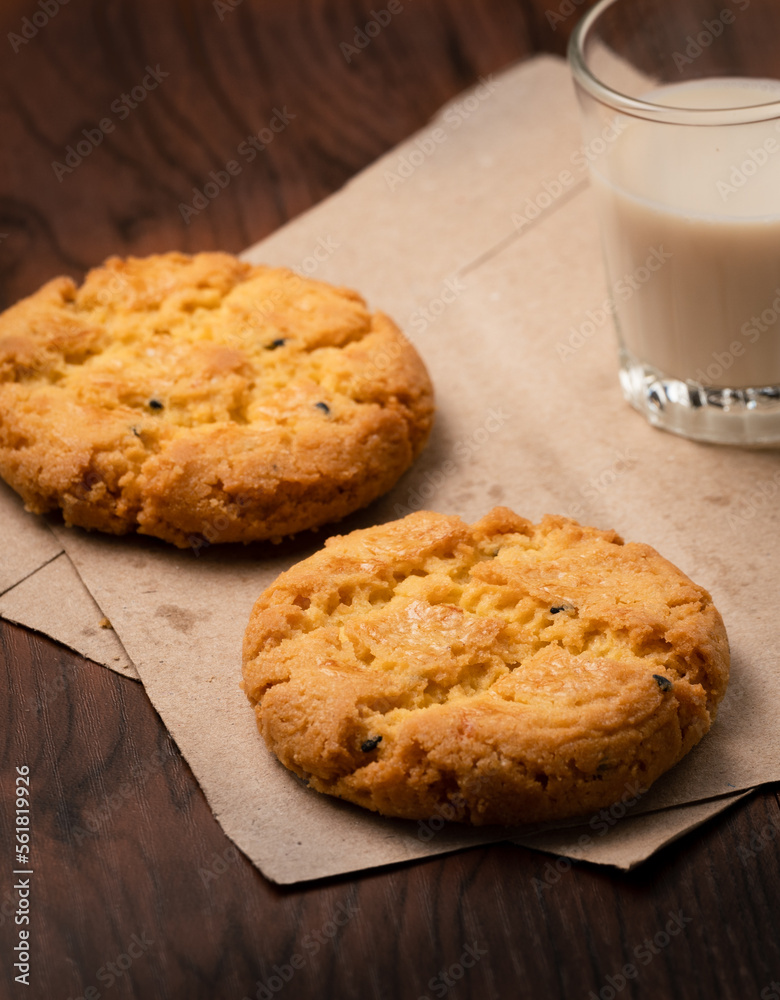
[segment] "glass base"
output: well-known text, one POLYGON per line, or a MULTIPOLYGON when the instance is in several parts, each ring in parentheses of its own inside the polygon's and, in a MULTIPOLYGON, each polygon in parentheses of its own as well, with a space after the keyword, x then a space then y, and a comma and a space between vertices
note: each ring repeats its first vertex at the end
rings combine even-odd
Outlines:
POLYGON ((638 361, 624 348, 620 350, 620 379, 625 397, 652 425, 691 439, 710 443, 759 448, 780 447, 780 385, 732 389, 708 387, 699 383, 668 377, 652 366, 638 361))

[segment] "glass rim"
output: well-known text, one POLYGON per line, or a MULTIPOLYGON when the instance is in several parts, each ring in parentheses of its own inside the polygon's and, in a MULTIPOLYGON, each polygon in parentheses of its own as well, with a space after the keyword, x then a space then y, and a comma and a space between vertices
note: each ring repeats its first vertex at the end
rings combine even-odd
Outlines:
MULTIPOLYGON (((585 58, 584 49, 589 34, 595 23, 606 10, 621 0, 601 0, 580 19, 574 29, 568 45, 568 60, 575 82, 593 98, 616 111, 648 120, 668 124, 715 126, 749 124, 780 118, 780 100, 734 108, 693 109, 674 107, 632 97, 612 88, 597 77, 588 66, 585 58)), ((627 4, 630 0, 621 1, 627 4)))

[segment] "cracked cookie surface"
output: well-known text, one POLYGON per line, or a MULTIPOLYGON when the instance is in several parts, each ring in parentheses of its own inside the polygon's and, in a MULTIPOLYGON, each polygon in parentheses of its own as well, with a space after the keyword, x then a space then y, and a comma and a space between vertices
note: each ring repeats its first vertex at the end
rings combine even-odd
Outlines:
POLYGON ((60 277, 0 315, 0 475, 22 496, 28 509, 39 514, 61 507, 66 523, 114 533, 136 530, 184 546, 210 542, 249 541, 277 537, 336 520, 365 505, 389 489, 422 450, 433 421, 433 392, 423 361, 387 315, 369 312, 358 293, 307 279, 285 269, 253 266, 224 253, 170 254, 111 260, 88 274, 82 286, 60 277))
POLYGON ((724 624, 708 593, 651 548, 558 516, 546 516, 537 526, 502 507, 470 526, 456 517, 421 511, 395 522, 330 538, 323 549, 285 572, 256 601, 244 639, 243 687, 256 712, 258 728, 281 762, 318 790, 390 816, 424 819, 442 815, 477 824, 521 824, 588 814, 621 799, 629 789, 646 788, 691 749, 709 729, 728 682, 729 652, 724 624))

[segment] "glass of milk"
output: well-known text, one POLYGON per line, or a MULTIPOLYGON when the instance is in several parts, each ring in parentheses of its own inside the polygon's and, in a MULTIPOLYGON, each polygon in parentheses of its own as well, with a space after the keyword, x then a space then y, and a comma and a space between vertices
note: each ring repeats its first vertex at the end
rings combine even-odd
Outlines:
POLYGON ((582 112, 610 292, 609 305, 618 331, 621 381, 625 397, 654 425, 694 439, 713 443, 758 446, 780 446, 780 0, 602 0, 583 19, 573 33, 569 55, 582 112))

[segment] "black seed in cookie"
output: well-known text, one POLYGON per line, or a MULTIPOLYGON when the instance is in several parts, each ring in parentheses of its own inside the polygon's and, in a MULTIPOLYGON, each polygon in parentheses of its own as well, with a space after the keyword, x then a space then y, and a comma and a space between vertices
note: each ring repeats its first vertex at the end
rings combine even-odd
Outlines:
POLYGON ((373 751, 377 747, 379 743, 383 739, 381 735, 372 737, 365 741, 361 746, 361 751, 367 753, 373 751))
POLYGON ((316 408, 320 409, 324 414, 329 415, 331 411, 327 403, 323 402, 318 402, 314 404, 316 408))
POLYGON ((285 345, 287 339, 283 338, 278 338, 273 340, 270 344, 266 345, 266 350, 274 350, 281 347, 285 345))
POLYGON ((652 675, 658 686, 662 691, 670 691, 673 686, 671 681, 667 677, 660 675, 654 674, 652 675))
POLYGON ((164 409, 164 405, 159 399, 153 398, 149 400, 148 405, 150 409, 157 411, 164 409))

